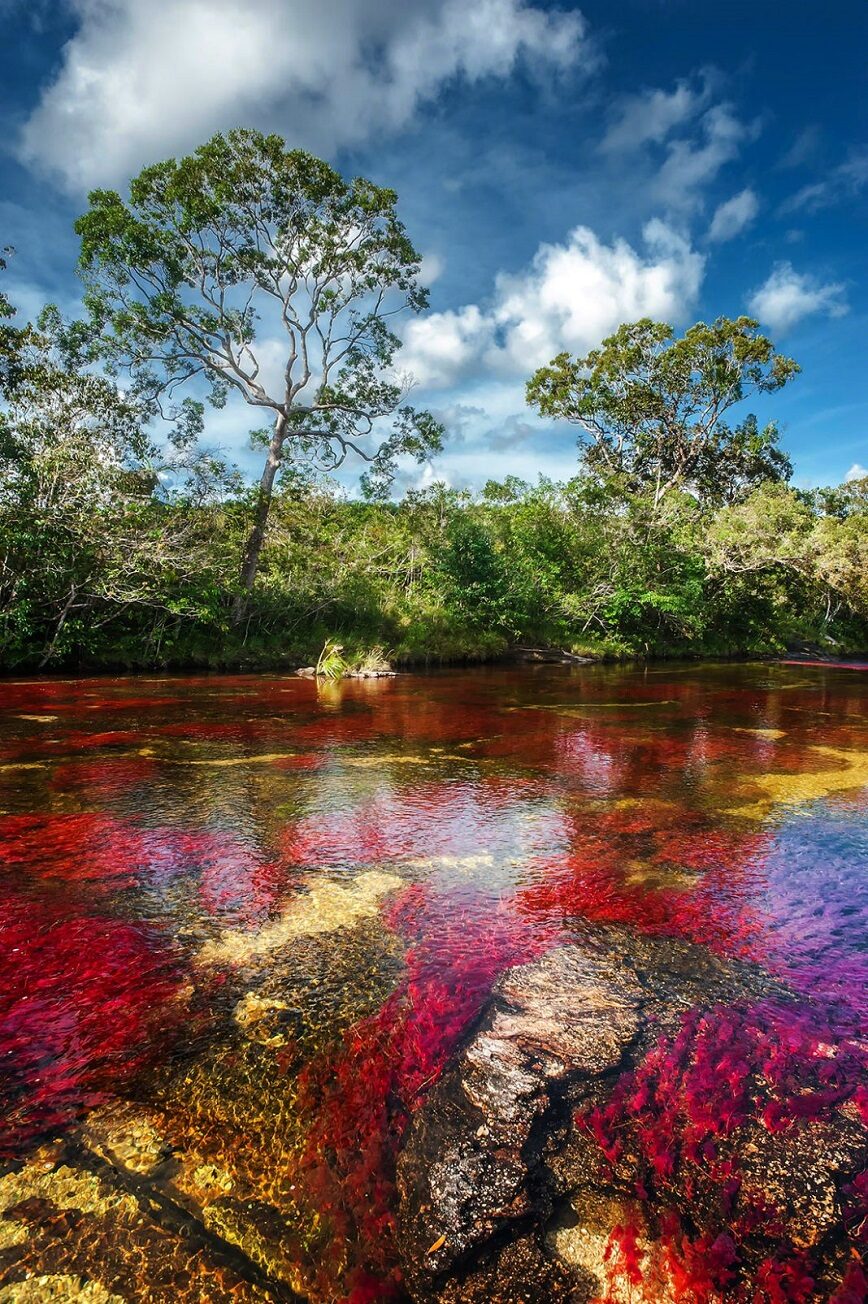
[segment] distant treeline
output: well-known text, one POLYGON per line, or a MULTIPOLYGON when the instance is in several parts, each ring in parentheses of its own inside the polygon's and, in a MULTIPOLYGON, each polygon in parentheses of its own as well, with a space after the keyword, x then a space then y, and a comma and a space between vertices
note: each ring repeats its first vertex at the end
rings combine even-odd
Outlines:
POLYGON ((275 497, 260 571, 240 622, 235 611, 239 562, 253 507, 253 490, 226 484, 232 478, 211 458, 187 471, 185 484, 169 489, 151 472, 119 463, 99 427, 73 441, 66 425, 56 439, 44 439, 4 467, 0 499, 0 656, 3 668, 289 665, 313 662, 327 639, 338 640, 351 664, 379 644, 392 659, 417 662, 498 656, 512 643, 531 642, 611 656, 769 653, 803 641, 833 652, 868 647, 868 481, 808 494, 779 483, 764 483, 723 504, 704 503, 688 492, 672 492, 656 511, 650 495, 622 492, 584 475, 566 484, 491 483, 476 497, 439 487, 407 494, 400 502, 352 501, 324 483, 295 477, 275 497))
POLYGON ((397 662, 493 657, 524 641, 613 656, 771 653, 802 642, 841 652, 868 648, 868 478, 827 490, 797 491, 775 427, 743 413, 752 396, 773 394, 800 370, 745 318, 696 324, 678 338, 670 326, 646 320, 626 324, 583 359, 561 354, 528 378, 527 401, 541 416, 574 426, 577 433, 576 477, 567 483, 491 482, 476 496, 439 486, 389 497, 398 468, 434 457, 450 434, 433 414, 408 406, 392 317, 426 308, 420 260, 395 213, 395 194, 358 178, 348 183, 323 162, 252 131, 217 136, 188 158, 148 167, 131 185, 128 203, 112 191, 96 191, 80 221, 86 317, 68 323, 50 306, 36 323, 22 324, 0 291, 0 668, 289 665, 313 661, 327 641, 337 641, 350 665, 378 649, 397 662), (220 407, 230 400, 269 423, 251 435, 265 462, 254 485, 201 445, 206 400, 220 407), (366 466, 358 498, 340 492, 329 474, 353 458, 366 466), (266 384, 264 357, 282 356, 278 381, 266 384))

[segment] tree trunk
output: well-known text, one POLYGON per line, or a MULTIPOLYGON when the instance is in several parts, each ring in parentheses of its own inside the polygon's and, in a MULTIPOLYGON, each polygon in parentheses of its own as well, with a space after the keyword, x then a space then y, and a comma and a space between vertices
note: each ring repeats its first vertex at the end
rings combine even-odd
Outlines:
POLYGON ((45 668, 52 656, 76 595, 76 586, 73 584, 66 599, 56 626, 53 636, 45 648, 38 668, 41 670, 45 668))
POLYGON ((267 527, 276 475, 280 464, 287 423, 286 417, 282 413, 277 416, 265 466, 260 480, 254 515, 253 525, 245 545, 240 574, 241 591, 236 598, 233 608, 233 617, 236 623, 241 623, 246 612, 248 598, 254 586, 267 527))

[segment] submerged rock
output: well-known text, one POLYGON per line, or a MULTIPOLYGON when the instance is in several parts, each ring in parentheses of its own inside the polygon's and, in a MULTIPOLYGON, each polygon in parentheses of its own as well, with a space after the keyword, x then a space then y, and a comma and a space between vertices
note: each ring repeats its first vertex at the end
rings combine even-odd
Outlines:
POLYGON ((40 1276, 0 1289, 0 1304, 48 1304, 51 1300, 58 1304, 124 1304, 123 1297, 110 1292, 98 1282, 67 1274, 40 1276))
POLYGON ((544 1152, 562 1121, 565 1088, 573 1078, 592 1078, 617 1069, 639 1032, 643 991, 634 970, 610 955, 573 947, 554 950, 544 960, 510 970, 496 987, 484 1020, 417 1118, 398 1165, 401 1206, 400 1244, 413 1297, 453 1299, 449 1278, 474 1255, 475 1284, 462 1283, 460 1299, 520 1300, 532 1285, 556 1300, 566 1281, 539 1236, 521 1237, 524 1222, 537 1223, 551 1211, 551 1197, 544 1189, 544 1152), (492 1242, 508 1227, 512 1234, 502 1250, 492 1242))
MULTIPOLYGON (((608 1292, 617 1300, 620 1287, 607 1280, 613 1235, 634 1217, 639 1158, 626 1141, 622 1153, 607 1159, 596 1139, 576 1123, 576 1113, 607 1104, 616 1086, 662 1036, 675 1036, 687 1011, 788 996, 755 967, 717 960, 702 948, 669 939, 655 940, 604 927, 502 976, 473 1032, 413 1120, 398 1163, 399 1242, 408 1289, 415 1301, 485 1301, 489 1304, 532 1304, 536 1301, 589 1301, 608 1292)), ((749 1206, 754 1185, 779 1209, 778 1235, 796 1249, 814 1246, 841 1224, 839 1189, 868 1153, 866 1128, 836 1112, 829 1122, 803 1123, 793 1133, 772 1134, 751 1123, 729 1137, 743 1171, 742 1202, 749 1206)), ((665 1189, 673 1208, 689 1217, 696 1190, 675 1171, 665 1189)), ((652 1262, 655 1249, 646 1230, 633 1240, 635 1254, 652 1262)), ((679 1296, 663 1273, 654 1284, 660 1301, 679 1296)), ((692 1212, 701 1220, 701 1200, 692 1212)))
POLYGON ((283 913, 254 932, 243 930, 228 930, 217 940, 210 941, 202 947, 198 959, 201 964, 251 964, 292 943, 295 939, 324 934, 353 927, 361 920, 378 916, 382 897, 402 886, 402 880, 394 874, 379 870, 368 870, 355 877, 346 886, 323 874, 311 881, 307 891, 296 896, 283 913))

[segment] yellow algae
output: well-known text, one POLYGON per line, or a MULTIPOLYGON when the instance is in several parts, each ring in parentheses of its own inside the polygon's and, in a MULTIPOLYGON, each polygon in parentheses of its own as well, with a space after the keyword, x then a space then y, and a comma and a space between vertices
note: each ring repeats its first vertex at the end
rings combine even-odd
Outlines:
POLYGON ((728 808, 725 813, 758 820, 765 818, 773 805, 798 805, 828 796, 832 793, 850 790, 868 785, 868 752, 847 750, 821 745, 815 745, 805 749, 812 754, 839 762, 835 768, 824 768, 811 772, 789 773, 772 773, 746 778, 742 781, 765 794, 761 799, 728 808))
POLYGON ((402 862, 411 868, 423 870, 450 869, 467 870, 473 870, 492 867, 495 863, 493 855, 489 853, 479 853, 462 856, 444 854, 436 856, 413 859, 402 862))
POLYGON ((199 1189, 227 1195, 233 1188, 233 1179, 229 1174, 212 1164, 200 1164, 193 1169, 192 1178, 194 1183, 199 1189))
POLYGON ((264 1045, 275 1046, 285 1044, 286 1034, 279 1029, 274 1030, 274 1016, 289 1008, 287 1002, 278 998, 263 997, 255 992, 249 992, 237 1004, 234 1011, 235 1021, 248 1037, 264 1045))
POLYGON ((459 761, 467 763, 474 759, 464 756, 445 753, 442 748, 431 748, 432 755, 396 754, 356 756, 348 756, 342 755, 337 758, 343 766, 355 768, 376 768, 387 765, 398 765, 421 766, 431 765, 443 761, 459 761))
POLYGON ((223 1169, 212 1163, 204 1162, 201 1156, 188 1154, 182 1163, 181 1167, 171 1180, 171 1185, 182 1195, 195 1201, 200 1207, 231 1194, 235 1184, 232 1176, 223 1169))
POLYGON ((590 701, 559 704, 531 704, 508 707, 503 709, 510 711, 545 711, 567 716, 580 715, 589 709, 609 709, 630 710, 634 708, 641 708, 658 707, 676 704, 675 699, 657 699, 646 701, 634 701, 628 700, 612 702, 602 702, 590 701))
MULTIPOLYGON (((171 757, 159 757, 161 763, 187 767, 191 766, 204 767, 230 767, 272 763, 279 760, 291 759, 297 756, 297 752, 281 752, 237 757, 202 759, 183 759, 171 757)), ((138 754, 146 756, 154 755, 153 748, 140 749, 138 754)))
POLYGON ((376 915, 381 897, 401 886, 403 881, 396 875, 372 870, 361 874, 346 887, 328 878, 324 878, 295 900, 283 914, 255 933, 228 930, 220 939, 207 943, 199 953, 200 961, 207 964, 248 962, 282 947, 296 937, 319 935, 350 927, 362 919, 376 915))
POLYGON ((151 1121, 132 1105, 118 1104, 91 1113, 83 1131, 84 1139, 96 1153, 113 1163, 142 1176, 150 1175, 166 1156, 169 1148, 151 1121))
POLYGON ((651 864, 641 860, 628 860, 625 864, 624 883, 633 886, 637 885, 652 891, 666 890, 671 888, 688 889, 696 887, 702 877, 699 873, 681 867, 651 864))
POLYGON ((7 1217, 0 1217, 0 1251, 12 1248, 28 1241, 29 1237, 28 1227, 7 1217))
MULTIPOLYGON (((286 1244, 275 1233, 274 1222, 278 1216, 277 1211, 269 1219, 265 1210, 227 1204, 214 1204, 203 1210, 203 1222, 208 1230, 230 1244, 234 1245, 271 1277, 286 1282, 293 1290, 302 1291, 304 1284, 299 1267, 291 1229, 287 1228, 286 1244), (264 1225, 258 1225, 261 1218, 264 1225)), ((280 1221, 285 1224, 285 1213, 280 1221)))
MULTIPOLYGON (((572 1206, 577 1219, 571 1225, 556 1226, 546 1237, 557 1258, 580 1272, 583 1278, 592 1280, 599 1288, 588 1292, 596 1296, 604 1294, 614 1304, 632 1304, 636 1296, 636 1289, 626 1274, 610 1269, 612 1234, 616 1227, 629 1225, 630 1211, 621 1201, 596 1195, 576 1198, 572 1206)), ((653 1275, 655 1290, 654 1298, 661 1304, 675 1304, 678 1297, 667 1274, 655 1271, 653 1275)), ((646 1237, 639 1236, 636 1243, 643 1260, 643 1272, 656 1268, 654 1246, 646 1237)))
POLYGON ((733 731, 743 733, 770 740, 777 740, 786 737, 788 731, 777 728, 769 728, 738 726, 732 726, 733 731))
POLYGON ((111 1293, 99 1282, 68 1274, 38 1276, 0 1288, 0 1304, 47 1304, 52 1301, 58 1304, 125 1304, 122 1296, 111 1293))
POLYGON ((617 809, 664 810, 671 810, 676 808, 679 804, 668 799, 646 796, 639 797, 625 796, 610 802, 591 802, 587 804, 601 810, 604 813, 611 809, 617 809))
POLYGON ((0 1215, 26 1200, 43 1198, 60 1210, 73 1210, 103 1216, 111 1210, 136 1214, 137 1204, 131 1196, 116 1193, 106 1186, 98 1176, 63 1165, 45 1171, 45 1162, 35 1160, 17 1172, 11 1172, 0 1179, 0 1215))

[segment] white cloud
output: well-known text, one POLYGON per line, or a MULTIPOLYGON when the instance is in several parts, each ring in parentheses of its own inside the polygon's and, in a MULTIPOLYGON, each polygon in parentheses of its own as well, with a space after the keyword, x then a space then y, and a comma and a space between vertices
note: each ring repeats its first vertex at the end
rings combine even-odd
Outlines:
POLYGON ((644 188, 653 204, 668 212, 686 214, 702 207, 702 190, 715 179, 722 168, 737 157, 744 143, 755 137, 759 129, 759 122, 744 122, 736 116, 730 103, 711 103, 721 77, 711 68, 690 79, 679 81, 673 90, 645 89, 636 94, 623 96, 616 102, 614 114, 600 144, 600 152, 615 159, 633 154, 636 186, 644 188))
POLYGON ((632 152, 648 143, 661 143, 676 128, 693 119, 708 102, 710 87, 707 79, 700 84, 692 85, 686 81, 679 81, 672 92, 659 89, 646 89, 637 94, 624 96, 617 105, 614 117, 601 143, 600 149, 606 153, 632 152))
POLYGON ((507 77, 521 57, 560 70, 597 61, 579 11, 548 12, 524 0, 402 0, 320 0, 316 5, 288 0, 79 0, 70 0, 80 26, 65 48, 62 66, 26 125, 22 145, 23 157, 60 175, 72 190, 118 181, 143 164, 192 147, 214 131, 245 123, 283 127, 294 143, 322 152, 363 139, 375 131, 401 128, 424 101, 434 98, 452 78, 507 77))
POLYGON ((700 206, 700 191, 714 179, 723 167, 737 156, 743 143, 755 133, 755 126, 745 124, 736 117, 728 104, 719 104, 711 107, 701 118, 701 138, 697 140, 680 139, 669 142, 667 156, 652 186, 652 196, 668 210, 688 212, 700 206))
POLYGON ((459 309, 433 313, 410 320, 403 327, 404 346, 398 360, 400 372, 409 374, 421 388, 447 388, 477 366, 483 351, 493 337, 494 323, 477 305, 468 305, 459 309))
POLYGON ((778 162, 777 167, 782 170, 799 168, 809 161, 818 151, 821 141, 821 135, 819 127, 815 124, 811 124, 802 129, 795 138, 778 162))
MULTIPOLYGON (((697 299, 704 271, 704 259, 679 232, 658 219, 645 226, 641 250, 621 239, 605 244, 589 227, 575 227, 562 243, 542 245, 524 270, 497 276, 489 303, 434 313, 406 324, 400 366, 413 374, 423 389, 451 391, 440 406, 432 394, 426 400, 451 435, 444 452, 433 459, 431 475, 457 486, 481 486, 487 479, 516 474, 534 483, 540 473, 562 480, 575 472, 576 462, 574 431, 528 415, 523 386, 533 369, 562 350, 586 352, 623 322, 645 316, 682 321, 697 299)), ((418 483, 418 469, 406 468, 407 483, 418 483)))
POLYGON ((576 474, 578 468, 574 432, 570 432, 556 447, 539 446, 511 449, 507 461, 502 453, 494 457, 489 447, 481 446, 470 449, 453 449, 448 446, 445 452, 433 459, 431 480, 441 480, 460 488, 479 488, 489 479, 502 480, 508 475, 514 475, 534 485, 541 474, 555 480, 565 480, 576 474))
POLYGON ((844 477, 844 483, 848 483, 868 476, 868 469, 856 461, 846 473, 844 477))
POLYGON ((719 206, 715 212, 708 233, 709 240, 717 242, 727 241, 735 237, 750 224, 757 215, 759 204, 756 194, 752 189, 746 188, 719 206))
POLYGON ((497 277, 491 304, 484 309, 473 303, 460 309, 434 313, 408 323, 404 330, 405 346, 400 356, 400 369, 412 374, 422 388, 448 388, 472 372, 528 377, 533 370, 563 350, 584 353, 623 323, 646 317, 680 322, 697 299, 704 272, 704 257, 690 246, 685 237, 657 218, 645 225, 643 254, 621 239, 605 245, 589 227, 577 226, 562 244, 542 244, 528 267, 518 273, 502 273, 497 277))
POLYGON ((774 330, 785 331, 810 314, 823 312, 832 317, 842 316, 849 310, 843 296, 845 288, 841 283, 820 283, 810 275, 798 273, 788 261, 776 266, 762 286, 757 289, 749 300, 749 308, 754 315, 774 330))
POLYGON ((442 275, 445 265, 444 259, 435 252, 426 252, 422 257, 422 261, 420 278, 423 285, 430 287, 442 275))
POLYGON ((704 269, 704 258, 692 249, 684 237, 656 218, 644 227, 645 254, 639 253, 623 239, 606 246, 588 227, 576 227, 563 245, 542 245, 527 270, 517 275, 502 274, 497 281, 497 299, 493 315, 499 331, 499 341, 489 353, 489 359, 504 369, 519 368, 524 375, 562 351, 585 352, 622 323, 646 316, 667 320, 681 320, 698 295, 704 269))
POLYGON ((868 147, 851 151, 847 159, 829 171, 823 179, 807 184, 781 203, 777 212, 783 216, 797 212, 815 212, 845 201, 861 193, 868 183, 868 147))

